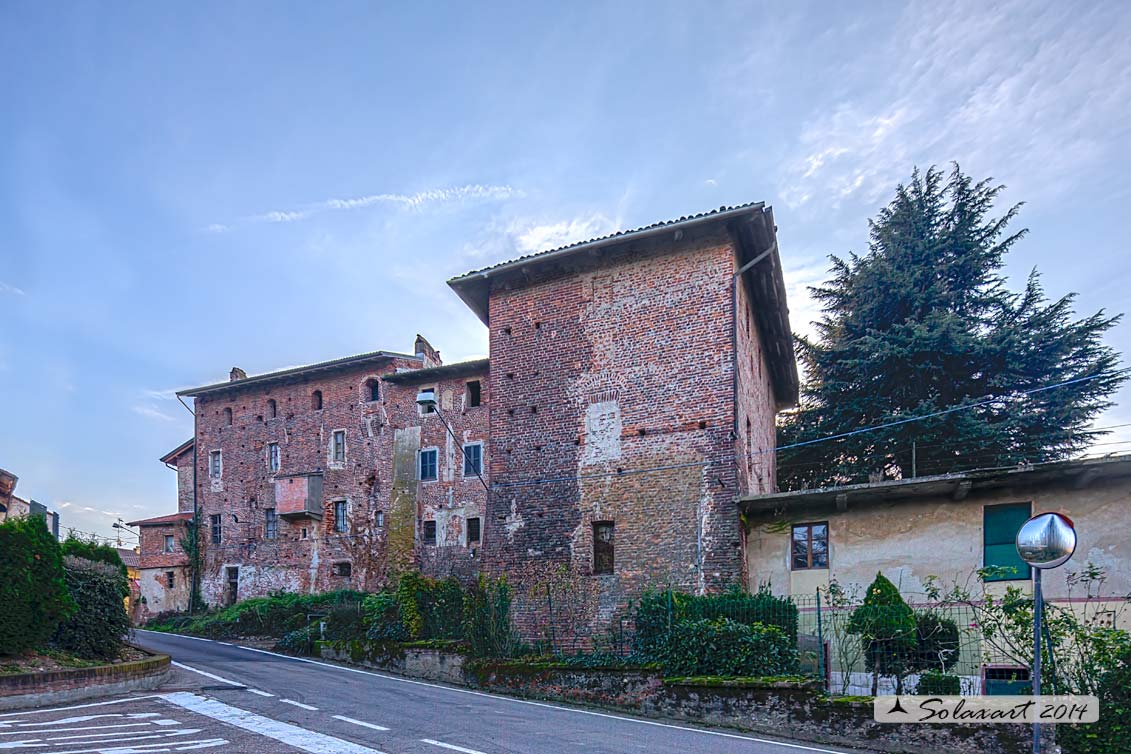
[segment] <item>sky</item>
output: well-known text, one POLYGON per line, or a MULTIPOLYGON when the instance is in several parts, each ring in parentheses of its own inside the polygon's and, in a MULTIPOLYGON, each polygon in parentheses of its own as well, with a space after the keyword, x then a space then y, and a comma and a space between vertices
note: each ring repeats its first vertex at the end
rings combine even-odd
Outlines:
MULTIPOLYGON (((794 329, 804 333, 816 313, 806 288, 825 279, 829 255, 866 250, 867 222, 917 166, 960 164, 965 173, 1006 184, 1001 203, 1026 202, 1017 224, 1031 232, 1008 256, 1006 271, 1015 290, 1036 267, 1051 297, 1076 291, 1078 315, 1131 310, 1126 226, 1131 160, 1131 8, 1125 3, 999 2, 559 3, 45 3, 17 0, 0 4, 0 466, 20 476, 17 492, 60 511, 62 527, 112 536, 111 523, 171 512, 175 507, 175 475, 156 459, 192 435, 191 414, 174 399, 175 390, 225 379, 232 365, 254 373, 380 349, 408 352, 419 331, 450 361, 486 355, 486 329, 444 283, 453 275, 544 248, 736 203, 763 200, 774 207, 794 329)), ((1131 425, 1131 388, 1125 388, 1098 426, 1131 425)), ((1131 354, 1131 320, 1109 333, 1108 343, 1131 354)), ((1131 432, 1120 426, 1099 450, 1131 450, 1131 432)))

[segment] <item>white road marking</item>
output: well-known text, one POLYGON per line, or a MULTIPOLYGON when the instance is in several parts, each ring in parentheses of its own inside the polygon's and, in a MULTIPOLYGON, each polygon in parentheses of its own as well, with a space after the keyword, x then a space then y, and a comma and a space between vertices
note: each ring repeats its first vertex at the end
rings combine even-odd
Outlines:
MULTIPOLYGON (((237 645, 232 645, 237 648, 293 661, 302 662, 337 670, 373 676, 392 681, 422 686, 520 704, 635 723, 639 724, 678 730, 724 738, 741 740, 825 754, 848 754, 848 752, 735 734, 619 715, 569 707, 448 686, 413 679, 409 679, 320 661, 309 658, 291 656, 265 650, 237 645)), ((160 635, 171 636, 208 641, 212 640, 164 632, 151 632, 160 635)))
POLYGON ((292 700, 283 698, 279 698, 281 702, 285 703, 308 710, 312 711, 316 711, 319 709, 317 707, 292 700))
POLYGON ((430 739, 421 739, 422 742, 467 754, 484 754, 483 752, 446 743, 430 739))
POLYGON ((155 743, 107 747, 99 746, 95 748, 75 749, 53 752, 53 754, 159 754, 163 752, 180 751, 207 748, 221 746, 228 743, 226 739, 216 738, 193 741, 180 741, 173 743, 155 743))
POLYGON ((256 689, 254 689, 241 682, 228 679, 176 661, 171 661, 172 665, 201 675, 223 683, 238 687, 241 687, 252 693, 268 697, 272 697, 275 695, 256 689))
MULTIPOLYGON (((23 735, 32 735, 50 730, 53 732, 68 732, 90 730, 102 730, 141 727, 149 726, 149 722, 140 722, 138 723, 130 723, 111 725, 100 725, 50 729, 23 729, 10 731, 0 732, 0 736, 23 735)), ((4 744, 0 744, 1 749, 4 744)))
POLYGON ((312 754, 384 754, 377 750, 256 714, 210 699, 186 692, 163 694, 161 698, 182 708, 272 739, 312 754))
POLYGON ((359 720, 340 715, 332 715, 333 718, 356 725, 379 731, 386 731, 390 730, 389 728, 382 726, 359 720))
MULTIPOLYGON (((31 714, 42 714, 46 713, 94 707, 129 702, 133 702, 146 699, 159 698, 159 694, 150 694, 141 696, 120 698, 106 701, 44 709, 36 709, 31 714)), ((6 713, 0 714, 0 718, 26 716, 30 713, 24 709, 23 711, 6 713)), ((0 727, 6 727, 7 723, 0 721, 0 727)), ((132 717, 139 717, 143 715, 129 715, 132 717)))

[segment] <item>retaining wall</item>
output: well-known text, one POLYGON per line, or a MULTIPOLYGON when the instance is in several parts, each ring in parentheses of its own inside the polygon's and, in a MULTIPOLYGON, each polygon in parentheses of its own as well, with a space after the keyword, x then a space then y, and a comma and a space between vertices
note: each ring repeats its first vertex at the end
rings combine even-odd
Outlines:
POLYGON ((59 705, 101 696, 113 695, 132 691, 153 689, 165 682, 169 673, 170 659, 168 655, 151 655, 145 659, 125 663, 34 673, 0 675, 0 710, 12 710, 59 705))

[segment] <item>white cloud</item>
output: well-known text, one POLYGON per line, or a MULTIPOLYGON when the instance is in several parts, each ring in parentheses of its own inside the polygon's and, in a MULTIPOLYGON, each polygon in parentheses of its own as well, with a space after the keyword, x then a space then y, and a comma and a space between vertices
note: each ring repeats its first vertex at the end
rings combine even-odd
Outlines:
POLYGON ((836 102, 815 102, 815 115, 804 125, 793 155, 786 160, 780 182, 781 195, 789 206, 836 207, 850 198, 874 204, 908 176, 912 165, 945 164, 954 159, 975 176, 993 175, 1030 198, 1040 192, 1060 193, 1126 139, 1127 121, 1123 112, 1131 92, 1131 44, 1131 17, 1115 6, 1013 1, 997 4, 969 2, 907 5, 888 42, 875 50, 874 64, 863 76, 847 74, 844 86, 850 93, 836 102))
POLYGON ((205 231, 209 233, 213 233, 217 234, 229 232, 230 228, 228 225, 219 223, 214 223, 205 227, 205 231))
POLYGON ((553 249, 606 235, 617 230, 617 225, 614 221, 602 214, 592 214, 587 216, 551 223, 526 226, 512 225, 511 232, 519 251, 525 254, 553 249))
MULTIPOLYGON (((468 203, 479 201, 499 201, 522 196, 522 192, 510 186, 471 184, 461 186, 432 189, 410 194, 382 193, 345 198, 331 198, 294 210, 273 210, 244 218, 244 222, 289 223, 304 220, 321 213, 335 211, 352 211, 380 205, 394 206, 407 210, 419 211, 431 205, 468 203)), ((229 226, 220 224, 208 225, 209 230, 216 229, 229 230, 229 226)))
POLYGON ((7 294, 19 296, 25 296, 26 292, 20 288, 10 284, 0 281, 0 294, 7 294))
POLYGON ((149 404, 135 404, 130 408, 133 412, 144 417, 167 422, 172 422, 176 420, 175 417, 163 412, 154 406, 149 404))

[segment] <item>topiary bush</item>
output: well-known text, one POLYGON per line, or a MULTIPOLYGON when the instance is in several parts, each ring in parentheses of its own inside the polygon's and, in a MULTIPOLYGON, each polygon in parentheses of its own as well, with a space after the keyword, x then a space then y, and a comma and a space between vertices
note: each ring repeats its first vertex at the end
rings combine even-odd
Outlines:
POLYGON ((28 516, 0 522, 0 655, 16 654, 45 645, 61 622, 75 610, 75 605, 68 592, 60 545, 47 528, 42 516, 28 516))
POLYGON ((895 585, 879 572, 868 589, 863 603, 854 609, 847 625, 847 633, 859 635, 863 648, 866 669, 873 674, 872 696, 878 692, 878 676, 892 676, 896 678, 896 693, 902 693, 902 683, 905 676, 915 668, 918 649, 916 617, 912 609, 903 599, 895 585))
POLYGON ((129 621, 123 601, 122 590, 126 578, 117 567, 104 562, 97 562, 67 555, 64 559, 66 586, 78 608, 71 616, 59 624, 51 642, 60 649, 87 659, 112 659, 118 655, 129 630, 129 621))
POLYGON ((915 694, 932 696, 947 695, 961 695, 961 680, 959 676, 936 671, 925 671, 919 677, 915 692, 915 694))
POLYGON ((799 671, 799 656, 794 641, 779 627, 760 624, 744 624, 725 618, 680 621, 674 624, 665 650, 659 659, 667 676, 741 676, 746 677, 792 675, 799 671))

